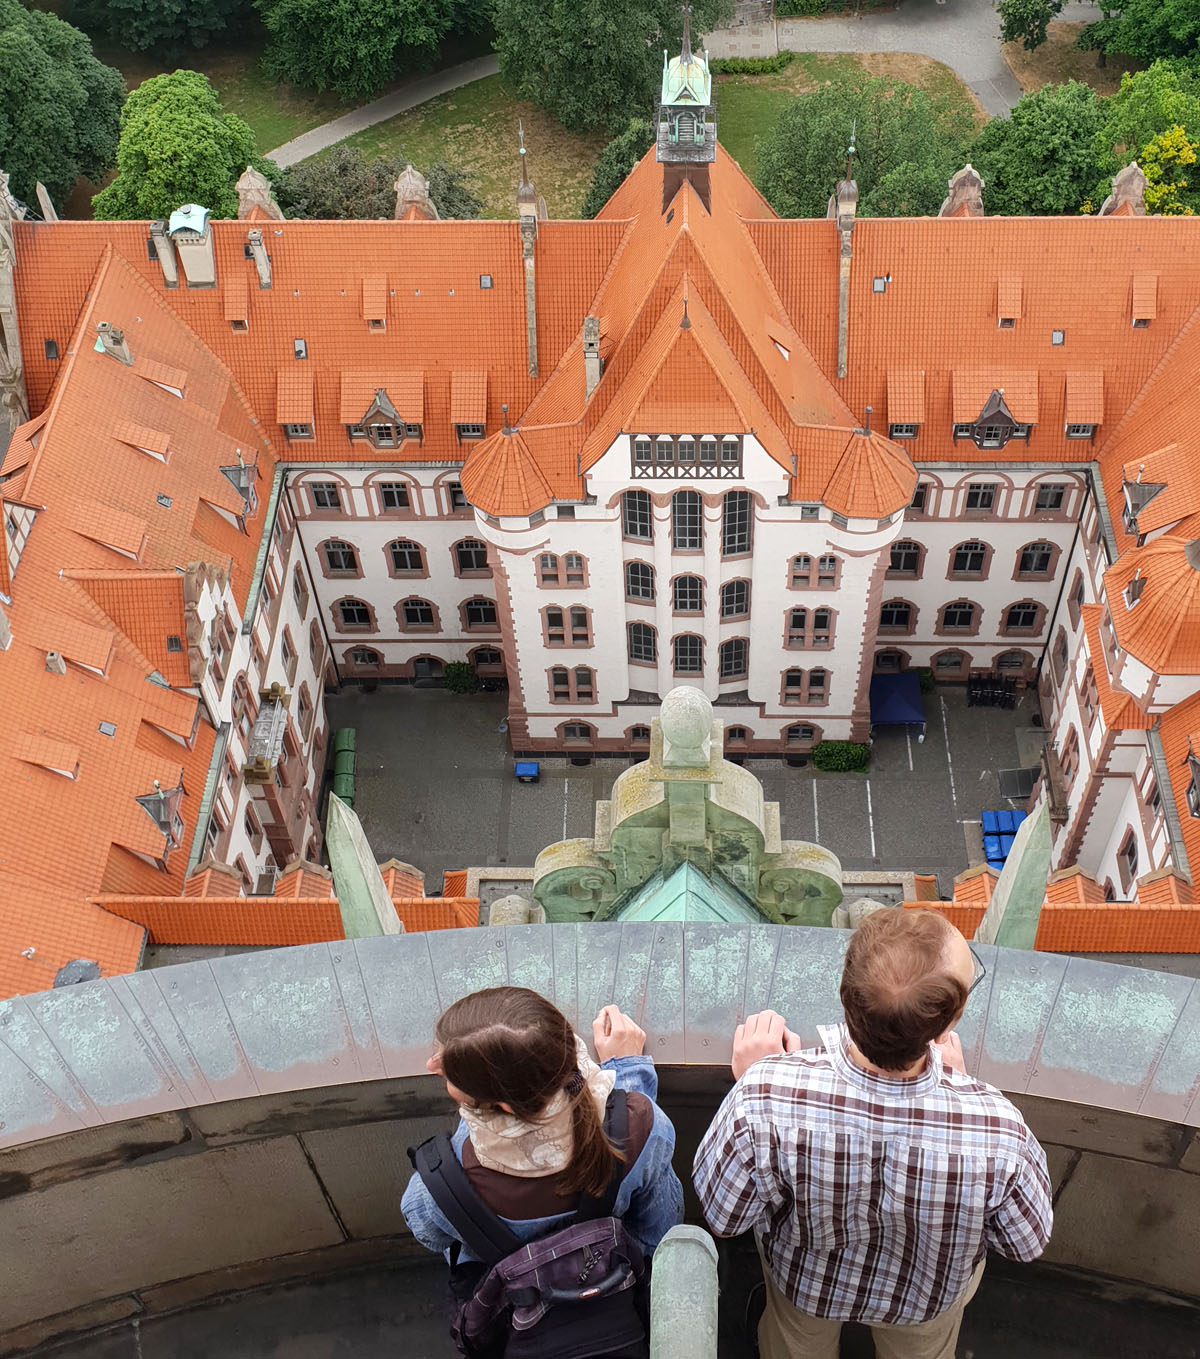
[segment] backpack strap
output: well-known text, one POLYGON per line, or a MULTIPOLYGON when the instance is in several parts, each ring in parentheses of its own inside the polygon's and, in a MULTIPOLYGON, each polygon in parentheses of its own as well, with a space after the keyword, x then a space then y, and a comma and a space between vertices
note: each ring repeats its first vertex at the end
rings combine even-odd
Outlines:
POLYGON ((442 1132, 408 1152, 412 1163, 437 1206, 471 1252, 490 1267, 521 1248, 524 1244, 487 1205, 471 1183, 454 1152, 449 1134, 442 1132))
MULTIPOLYGON (((600 1196, 582 1196, 577 1211, 577 1221, 586 1221, 611 1217, 622 1181, 630 1168, 624 1160, 615 1160, 608 1185, 600 1196)), ((622 1155, 626 1153, 628 1142, 628 1111, 627 1092, 620 1088, 614 1088, 608 1098, 603 1124, 604 1131, 609 1140, 622 1155)))

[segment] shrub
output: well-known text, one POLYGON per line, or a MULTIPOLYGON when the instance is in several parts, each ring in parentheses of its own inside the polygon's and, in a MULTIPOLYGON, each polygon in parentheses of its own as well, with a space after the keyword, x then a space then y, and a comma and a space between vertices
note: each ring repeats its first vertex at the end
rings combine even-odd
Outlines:
POLYGON ((474 667, 465 662, 449 662, 445 665, 444 672, 445 688, 455 694, 469 694, 475 691, 478 686, 478 678, 474 667))
POLYGON ((812 758, 815 767, 823 771, 851 772, 867 769, 870 757, 869 745, 846 741, 832 741, 826 740, 817 744, 813 751, 812 758))
POLYGON ((713 74, 727 74, 748 75, 773 74, 785 70, 795 60, 797 53, 790 51, 780 51, 775 56, 758 58, 718 58, 710 61, 710 69, 713 74))
POLYGON ((920 692, 924 694, 933 692, 935 687, 935 682, 932 668, 928 667, 917 667, 917 673, 919 681, 920 692))
POLYGON ((827 11, 837 11, 846 10, 856 3, 856 0, 776 0, 776 18, 799 17, 814 17, 827 11))

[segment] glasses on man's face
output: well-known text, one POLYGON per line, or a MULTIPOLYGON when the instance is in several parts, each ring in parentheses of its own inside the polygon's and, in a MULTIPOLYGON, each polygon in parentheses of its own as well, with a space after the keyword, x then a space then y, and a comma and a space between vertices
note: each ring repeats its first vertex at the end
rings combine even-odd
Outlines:
POLYGON ((975 971, 974 977, 968 989, 968 996, 978 987, 985 978, 987 974, 987 969, 974 948, 974 947, 968 944, 971 955, 974 961, 975 971))

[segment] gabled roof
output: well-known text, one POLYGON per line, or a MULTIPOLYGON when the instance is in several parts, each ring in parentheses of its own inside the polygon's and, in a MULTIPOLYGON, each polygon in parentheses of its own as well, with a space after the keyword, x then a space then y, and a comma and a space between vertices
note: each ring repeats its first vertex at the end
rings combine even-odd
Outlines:
POLYGON ((1099 703, 1106 727, 1110 730, 1148 730, 1154 726, 1154 719, 1144 712, 1131 695, 1113 685, 1100 635, 1100 623, 1104 610, 1104 605, 1084 605, 1081 611, 1099 703))

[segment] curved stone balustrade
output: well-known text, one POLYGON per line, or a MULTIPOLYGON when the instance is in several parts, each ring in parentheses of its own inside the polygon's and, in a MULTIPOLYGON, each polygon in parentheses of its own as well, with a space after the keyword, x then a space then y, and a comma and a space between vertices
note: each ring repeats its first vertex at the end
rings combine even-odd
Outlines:
MULTIPOLYGON (((397 1205, 409 1172, 405 1150, 453 1112, 438 1081, 422 1074, 435 1016, 462 993, 506 981, 531 986, 550 996, 583 1030, 601 1005, 613 1000, 641 1021, 662 1071, 662 1100, 680 1130, 680 1173, 730 1079, 727 1064, 733 1026, 745 1013, 771 1005, 808 1041, 839 1011, 837 989, 846 932, 802 927, 621 924, 498 927, 386 937, 240 955, 113 978, 0 1003, 0 1255, 6 1265, 0 1294, 0 1353, 51 1335, 185 1304, 232 1289, 410 1251, 397 1205)), ((989 975, 972 997, 960 1029, 970 1069, 1015 1095, 1047 1149, 1059 1196, 1050 1261, 1188 1297, 1200 1289, 1200 981, 1054 955, 980 948, 989 975)))

